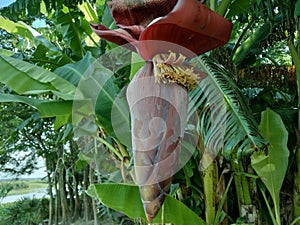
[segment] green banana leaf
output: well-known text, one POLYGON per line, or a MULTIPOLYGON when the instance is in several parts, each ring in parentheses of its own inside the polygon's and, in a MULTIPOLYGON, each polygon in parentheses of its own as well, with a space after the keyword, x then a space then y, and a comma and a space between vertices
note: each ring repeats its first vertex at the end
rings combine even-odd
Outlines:
POLYGON ((6 30, 8 33, 15 34, 22 36, 27 39, 32 40, 34 39, 34 35, 32 33, 24 24, 14 22, 8 19, 6 19, 2 17, 0 17, 0 23, 1 28, 6 30))
MULTIPOLYGON (((125 213, 128 217, 133 218, 143 218, 146 222, 146 219, 140 196, 138 187, 133 185, 123 184, 107 183, 102 184, 95 184, 91 185, 87 191, 88 194, 93 197, 99 199, 100 202, 109 207, 118 211, 125 213)), ((204 225, 208 224, 205 222, 196 214, 186 206, 184 204, 168 195, 167 194, 164 204, 164 223, 170 223, 176 225, 183 225, 187 224, 192 225, 204 225)), ((159 213, 154 219, 152 223, 161 223, 161 209, 159 213)))
POLYGON ((43 118, 48 117, 55 117, 55 121, 54 126, 55 130, 57 130, 67 123, 71 122, 71 119, 73 102, 72 100, 56 101, 50 100, 46 100, 38 99, 30 97, 16 95, 6 94, 0 93, 0 103, 3 102, 14 102, 23 103, 28 105, 38 110, 39 112, 38 116, 43 118))
POLYGON ((252 154, 251 159, 251 164, 255 171, 261 179, 265 185, 269 192, 273 200, 277 221, 280 220, 279 199, 280 201, 280 190, 287 170, 288 164, 289 151, 287 147, 288 134, 282 121, 279 115, 268 108, 267 110, 262 113, 262 118, 259 127, 261 131, 264 138, 270 142, 267 156, 263 151, 258 151, 252 154))
POLYGON ((14 22, 8 19, 1 17, 0 18, 0 27, 5 30, 9 33, 21 36, 29 40, 36 45, 41 44, 43 44, 46 48, 50 50, 51 53, 55 53, 56 55, 61 54, 61 52, 57 47, 44 37, 37 31, 28 25, 23 22, 14 22))
MULTIPOLYGON (((116 132, 120 131, 122 136, 128 141, 130 139, 129 112, 124 92, 121 91, 115 82, 114 72, 107 68, 99 61, 92 57, 92 55, 88 52, 82 60, 73 64, 68 64, 54 71, 78 87, 75 94, 75 102, 73 106, 73 122, 78 125, 79 125, 81 121, 88 119, 89 123, 94 123, 100 122, 100 125, 105 128, 106 132, 110 135, 116 137, 121 134, 116 134, 116 132), (91 116, 92 114, 96 115, 96 122, 91 116)), ((83 130, 82 131, 79 126, 80 132, 82 135, 83 130)), ((94 126, 90 126, 94 130, 94 126)))
POLYGON ((81 19, 81 25, 84 31, 88 36, 85 40, 88 46, 93 46, 91 47, 98 46, 100 39, 100 37, 94 32, 92 30, 90 26, 91 23, 99 23, 99 19, 96 11, 95 10, 88 1, 86 2, 81 3, 83 4, 78 5, 78 7, 84 15, 84 18, 81 19))
POLYGON ((46 70, 42 68, 26 62, 3 55, 0 55, 0 71, 4 71, 0 73, 0 82, 5 84, 17 93, 21 95, 34 95, 48 93, 52 93, 56 95, 65 100, 72 100, 75 92, 75 87, 70 83, 54 73, 46 70))
MULTIPOLYGON (((234 16, 247 11, 254 2, 256 2, 256 0, 236 0, 232 2, 228 8, 228 9, 227 13, 225 17, 229 19, 234 16)), ((223 2, 224 0, 222 1, 223 2)), ((228 0, 225 0, 226 1, 228 0)))
POLYGON ((29 97, 16 95, 6 94, 0 93, 0 102, 17 102, 26 104, 36 109, 40 112, 39 116, 42 117, 53 117, 67 115, 71 115, 73 101, 70 100, 66 101, 59 101, 45 100, 37 99, 29 97))
POLYGON ((84 78, 85 74, 88 70, 88 69, 96 60, 89 51, 81 60, 80 60, 74 63, 70 63, 65 65, 61 67, 58 67, 54 72, 63 78, 68 81, 72 84, 77 87, 80 80, 84 78))
POLYGON ((96 101, 96 115, 99 120, 104 126, 107 132, 111 135, 116 136, 115 133, 115 129, 119 129, 119 127, 113 127, 112 121, 112 117, 119 121, 114 121, 115 124, 123 123, 124 122, 128 124, 128 129, 129 127, 129 109, 128 111, 124 111, 124 107, 123 109, 120 104, 115 104, 115 101, 117 96, 120 91, 116 84, 114 82, 114 78, 112 77, 109 79, 104 83, 103 84, 101 80, 97 79, 96 80, 97 83, 100 84, 100 91, 96 101), (112 110, 114 106, 114 111, 112 111, 112 110))
MULTIPOLYGON (((68 64, 55 70, 55 74, 42 68, 26 62, 9 57, 4 55, 0 55, 0 70, 6 72, 0 73, 0 82, 5 84, 17 93, 21 95, 34 95, 52 93, 65 100, 74 100, 75 95, 75 103, 70 111, 70 103, 65 104, 69 107, 65 108, 63 102, 55 102, 63 106, 60 113, 57 106, 52 101, 52 108, 50 102, 44 103, 32 103, 32 101, 24 98, 20 99, 15 99, 15 101, 21 101, 38 109, 43 117, 56 116, 60 116, 60 121, 58 127, 67 122, 73 110, 80 105, 82 107, 93 103, 92 107, 85 107, 85 116, 89 117, 91 113, 95 113, 102 126, 106 129, 109 134, 115 136, 114 129, 112 123, 112 107, 114 122, 118 126, 124 123, 128 134, 130 133, 129 122, 129 111, 124 102, 125 99, 118 103, 115 102, 120 90, 114 82, 114 73, 99 63, 92 56, 88 52, 83 59, 73 64, 68 64), (44 109, 47 105, 49 112, 44 109)), ((11 96, 6 96, 12 100, 11 96)))
MULTIPOLYGON (((68 55, 62 53, 61 49, 59 49, 56 45, 52 43, 46 38, 36 30, 22 21, 18 22, 14 22, 6 18, 0 17, 0 27, 8 32, 8 33, 20 36, 30 41, 31 46, 35 46, 36 48, 34 52, 30 57, 30 61, 34 62, 36 65, 44 67, 45 66, 50 69, 54 69, 59 66, 63 65, 72 61, 68 55)), ((3 52, 3 49, 1 53, 2 53, 6 56, 8 52, 3 52)), ((11 54, 7 56, 14 55, 11 54)))
POLYGON ((83 35, 84 31, 81 24, 83 19, 84 19, 79 12, 69 8, 65 6, 63 6, 53 17, 56 21, 57 27, 61 32, 64 36, 65 40, 67 40, 70 47, 75 54, 80 57, 84 57, 85 51, 83 47, 83 35))
POLYGON ((267 21, 266 22, 266 23, 259 28, 249 37, 239 46, 233 56, 233 60, 236 65, 239 66, 246 57, 253 49, 257 48, 259 44, 261 41, 266 39, 272 32, 273 26, 271 22, 267 21))
POLYGON ((82 2, 82 4, 79 4, 78 7, 83 13, 85 17, 85 18, 88 22, 92 22, 97 23, 99 19, 97 15, 97 12, 95 10, 87 0, 86 2, 82 2))

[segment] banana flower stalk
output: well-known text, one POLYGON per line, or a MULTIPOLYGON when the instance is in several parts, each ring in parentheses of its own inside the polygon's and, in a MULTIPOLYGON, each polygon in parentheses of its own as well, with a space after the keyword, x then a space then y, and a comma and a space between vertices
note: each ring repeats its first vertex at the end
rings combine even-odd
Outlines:
POLYGON ((156 216, 163 203, 172 181, 172 177, 180 166, 178 160, 187 118, 188 92, 196 87, 205 74, 195 68, 187 60, 224 44, 228 42, 232 28, 232 24, 196 0, 137 0, 133 1, 123 0, 112 0, 107 3, 119 29, 111 30, 102 25, 91 24, 92 29, 101 37, 106 40, 126 47, 140 54, 146 63, 137 73, 131 81, 127 89, 127 98, 130 109, 131 117, 132 146, 135 166, 136 181, 139 186, 140 193, 146 216, 149 222, 156 216))

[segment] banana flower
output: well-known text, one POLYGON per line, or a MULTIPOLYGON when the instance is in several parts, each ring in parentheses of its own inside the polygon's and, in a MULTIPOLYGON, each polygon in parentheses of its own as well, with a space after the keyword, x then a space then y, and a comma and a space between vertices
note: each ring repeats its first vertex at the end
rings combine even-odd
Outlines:
POLYGON ((232 29, 232 23, 228 21, 196 0, 113 0, 108 2, 111 13, 119 29, 111 30, 101 24, 91 24, 92 30, 102 38, 119 45, 125 45, 142 56, 146 63, 137 73, 131 81, 127 89, 127 98, 130 109, 131 117, 132 146, 134 159, 136 179, 147 219, 151 222, 162 206, 165 196, 168 192, 172 181, 172 177, 179 167, 178 158, 187 118, 188 92, 196 87, 205 74, 189 63, 187 59, 204 53, 227 43, 232 29))

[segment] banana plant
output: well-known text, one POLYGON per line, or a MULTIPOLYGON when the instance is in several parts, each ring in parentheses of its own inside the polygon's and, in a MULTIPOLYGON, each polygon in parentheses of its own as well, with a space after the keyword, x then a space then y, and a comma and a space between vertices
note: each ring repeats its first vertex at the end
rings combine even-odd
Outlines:
POLYGON ((270 143, 267 156, 261 152, 254 153, 251 157, 251 164, 254 169, 262 181, 265 185, 270 194, 274 204, 274 214, 267 200, 266 195, 262 188, 262 193, 268 207, 269 212, 271 216, 273 224, 279 225, 281 224, 280 215, 279 198, 280 200, 280 190, 282 186, 284 178, 286 174, 288 163, 289 151, 287 147, 288 133, 285 128, 283 123, 279 115, 274 112, 270 109, 268 109, 262 113, 262 117, 261 122, 259 127, 262 132, 262 134, 270 143))
MULTIPOLYGON (((100 25, 92 24, 91 28, 88 23, 99 23, 96 13, 89 3, 80 4, 78 9, 85 14, 84 18, 77 12, 77 2, 69 9, 67 1, 43 1, 42 7, 47 6, 48 11, 43 9, 42 12, 47 14, 52 20, 55 14, 50 10, 55 9, 59 17, 55 22, 61 30, 65 29, 63 46, 55 45, 39 36, 37 41, 28 26, 21 23, 13 22, 3 18, 1 25, 9 32, 23 35, 38 47, 35 57, 28 61, 38 63, 39 56, 44 56, 45 48, 48 56, 58 55, 68 47, 72 48, 72 53, 61 63, 49 68, 53 73, 15 59, 1 56, 0 68, 5 69, 10 68, 13 79, 22 82, 22 76, 31 81, 22 86, 18 86, 19 82, 9 82, 6 76, 0 77, 4 82, 20 95, 0 95, 1 101, 14 101, 21 102, 31 105, 39 110, 42 116, 56 116, 56 127, 60 127, 71 119, 71 112, 73 105, 71 99, 74 95, 74 90, 85 85, 101 86, 101 82, 91 75, 86 83, 80 82, 84 76, 84 71, 91 65, 95 65, 94 72, 112 78, 99 92, 101 97, 94 99, 96 103, 93 107, 97 109, 96 117, 97 125, 111 136, 115 138, 110 112, 116 95, 120 94, 120 88, 115 85, 114 72, 95 64, 95 60, 88 51, 88 43, 97 48, 99 39, 92 30, 111 41, 126 45, 130 50, 137 50, 148 61, 158 51, 152 45, 136 46, 137 36, 141 35, 146 40, 150 37, 157 38, 156 34, 164 32, 162 20, 153 23, 146 33, 149 22, 157 17, 166 16, 178 1, 167 1, 166 12, 156 15, 161 10, 152 10, 152 17, 134 27, 130 24, 116 23, 120 27, 118 35, 100 25), (34 99, 40 94, 46 94, 55 95, 55 100, 43 99, 34 99), (22 34, 11 30, 18 27, 20 32, 27 31, 22 34), (30 73, 36 69, 37 73, 30 73), (40 72, 43 76, 37 76, 40 72)), ((260 134, 247 102, 232 78, 230 73, 210 57, 203 56, 197 57, 194 53, 195 61, 184 59, 178 54, 169 54, 154 58, 156 63, 142 63, 136 68, 131 65, 132 73, 131 80, 135 87, 133 95, 139 95, 141 87, 147 89, 147 85, 141 83, 142 76, 158 71, 167 70, 169 64, 179 63, 174 68, 179 70, 183 68, 180 63, 186 64, 193 62, 195 66, 194 73, 201 78, 200 85, 195 89, 187 93, 179 88, 180 84, 174 83, 169 84, 169 78, 159 73, 156 79, 160 81, 160 86, 176 86, 175 93, 171 92, 171 98, 179 96, 179 92, 189 100, 188 111, 180 112, 189 118, 196 110, 200 114, 198 129, 204 144, 200 149, 207 156, 208 168, 202 161, 203 177, 199 176, 199 180, 203 180, 206 209, 206 221, 212 224, 219 224, 222 220, 220 216, 222 211, 217 205, 216 188, 214 184, 219 183, 220 176, 217 167, 217 160, 221 150, 226 159, 230 161, 242 159, 256 151, 264 148, 266 142, 260 134), (209 176, 213 174, 214 180, 209 176), (220 124, 225 125, 220 129, 220 124)), ((282 18, 277 17, 258 28, 250 20, 241 26, 243 30, 236 32, 240 37, 231 37, 229 48, 236 66, 240 67, 253 52, 273 31, 274 25, 279 24, 282 18), (253 36, 248 35, 254 30, 253 36)), ((212 0, 206 0, 205 5, 222 16, 230 20, 235 20, 235 30, 239 27, 234 17, 239 17, 243 14, 248 15, 250 10, 256 13, 252 8, 261 4, 265 6, 271 1, 239 0, 224 0, 220 1, 212 0)), ((110 190, 109 194, 116 197, 119 190, 123 193, 134 193, 134 199, 138 199, 140 194, 137 187, 117 185, 113 186, 97 186, 91 193, 109 206, 123 212, 132 217, 140 217, 145 218, 141 201, 138 205, 138 214, 133 213, 136 208, 131 208, 126 211, 126 205, 118 204, 114 201, 109 202, 109 195, 105 195, 106 191, 110 190)), ((154 206, 155 210, 148 209, 151 205, 148 200, 160 201, 165 197, 165 222, 172 222, 176 224, 182 224, 182 218, 172 221, 170 212, 173 204, 177 207, 176 212, 181 210, 191 215, 175 202, 166 193, 170 181, 156 185, 153 189, 157 192, 154 198, 141 190, 148 214, 148 219, 154 222, 161 222, 153 213, 161 203, 154 206)), ((237 177, 244 173, 239 164, 234 177, 238 187, 245 182, 244 176, 238 181, 237 177)), ((125 118, 127 133, 129 118, 125 111, 120 110, 120 118, 125 118)), ((117 19, 120 8, 117 4, 112 13, 117 19)), ((26 7, 26 0, 18 0, 18 7, 26 7)), ((186 89, 190 90, 193 85, 193 81, 187 81, 186 89)), ((149 102, 145 101, 138 111, 145 110, 149 102)), ((154 114, 155 108, 166 103, 160 100, 152 109, 154 114)), ((271 4, 262 11, 272 14, 271 4)), ((133 115, 139 122, 147 113, 140 115, 133 115)), ((92 89, 83 93, 87 96, 93 96, 92 89)), ((181 137, 184 131, 180 128, 176 136, 181 137)), ((122 160, 123 155, 116 150, 115 154, 122 160)), ((164 125, 156 121, 160 126, 159 131, 163 131, 164 125)), ((170 35, 166 33, 164 41, 169 41, 170 35)), ((131 202, 130 196, 126 196, 124 201, 131 202)), ((106 146, 112 149, 115 147, 106 142, 106 146)), ((111 28, 117 26, 106 23, 107 27, 111 28)), ((180 124, 174 123, 174 132, 180 124)), ((157 217, 164 218, 160 210, 157 217)), ((199 218, 195 223, 204 224, 199 218)), ((102 7, 105 1, 97 1, 102 7)), ((137 127, 138 123, 132 123, 132 127, 137 127)), ((167 120, 169 125, 175 119, 167 120)), ((57 60, 51 64, 63 61, 57 60)), ((151 172, 145 175, 151 177, 151 172)), ((135 159, 139 163, 139 156, 135 159)), ((128 92, 129 99, 132 94, 128 92)), ((159 117, 165 116, 157 113, 159 117)), ((286 5, 286 0, 281 2, 286 5)), ((100 50, 105 50, 102 45, 100 50)), ((141 131, 147 133, 147 129, 141 131)), ((170 114, 174 112, 169 109, 170 114)), ((16 5, 11 9, 15 10, 16 5)))

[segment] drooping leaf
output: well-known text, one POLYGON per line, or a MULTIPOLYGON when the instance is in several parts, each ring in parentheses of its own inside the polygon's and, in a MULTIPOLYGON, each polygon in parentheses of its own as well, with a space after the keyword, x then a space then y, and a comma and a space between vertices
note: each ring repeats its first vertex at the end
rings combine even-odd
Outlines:
POLYGON ((26 62, 2 55, 0 55, 0 70, 5 72, 0 72, 0 82, 5 84, 19 94, 36 95, 36 94, 49 93, 51 92, 66 100, 74 99, 73 98, 75 91, 75 87, 70 83, 54 73, 46 70, 42 68, 26 62))
POLYGON ((0 102, 15 102, 24 103, 31 106, 32 107, 37 109, 40 113, 40 117, 49 117, 64 116, 68 116, 70 117, 72 110, 72 102, 71 100, 65 101, 61 101, 45 100, 32 98, 24 96, 5 94, 0 93, 0 102))
POLYGON ((266 23, 265 23, 258 29, 240 45, 233 56, 233 60, 236 65, 240 65, 242 62, 250 52, 258 46, 260 42, 268 37, 272 32, 273 27, 272 23, 267 21, 266 23))
POLYGON ((92 57, 91 53, 89 52, 87 52, 83 59, 74 63, 67 64, 61 67, 57 68, 54 72, 59 75, 63 78, 71 83, 75 86, 77 86, 80 81, 84 76, 89 67, 96 59, 92 57))
POLYGON ((98 23, 99 21, 97 13, 94 8, 93 8, 89 2, 83 2, 83 3, 78 6, 78 7, 84 15, 84 18, 81 18, 81 25, 84 31, 88 36, 85 40, 86 44, 89 46, 98 46, 99 41, 100 39, 98 35, 93 32, 90 26, 91 23, 98 23))
POLYGON ((245 97, 231 78, 228 72, 216 62, 206 56, 200 56, 198 63, 200 69, 207 74, 207 77, 202 80, 197 88, 190 93, 190 97, 189 112, 190 114, 200 107, 201 113, 199 120, 200 124, 199 130, 202 136, 206 149, 215 155, 222 149, 226 157, 230 158, 234 149, 237 149, 237 154, 239 158, 242 156, 250 153, 256 149, 260 149, 265 147, 266 143, 259 132, 257 124, 252 114, 245 97))
POLYGON ((52 54, 54 53, 56 54, 61 53, 57 47, 44 37, 37 31, 33 28, 21 21, 22 22, 14 22, 8 19, 1 17, 0 18, 0 27, 8 32, 8 33, 18 35, 23 37, 29 40, 36 45, 41 44, 49 50, 52 54))
POLYGON ((227 15, 226 13, 226 18, 230 18, 235 15, 237 15, 241 13, 246 12, 255 1, 256 0, 236 0, 229 6, 228 11, 227 15))
POLYGON ((282 121, 279 115, 268 108, 268 109, 262 112, 262 118, 259 127, 261 131, 264 138, 270 142, 267 155, 263 152, 259 151, 254 153, 251 157, 251 164, 255 171, 261 179, 270 193, 272 197, 275 206, 275 210, 279 210, 280 190, 287 170, 288 164, 289 151, 287 147, 288 134, 282 121))
MULTIPOLYGON (((100 202, 109 207, 124 213, 131 218, 143 218, 145 221, 146 219, 141 201, 138 187, 133 185, 119 184, 105 183, 107 184, 95 184, 90 186, 87 192, 89 195, 100 200, 100 202)), ((164 223, 170 223, 176 225, 181 225, 185 224, 194 225, 203 225, 207 224, 196 214, 181 202, 167 195, 164 204, 164 223)), ((161 210, 158 215, 153 219, 153 223, 161 223, 161 210)))
POLYGON ((52 51, 42 43, 41 43, 39 44, 38 44, 34 52, 30 57, 28 60, 29 61, 34 62, 34 64, 41 67, 46 68, 52 71, 59 67, 71 62, 73 61, 65 54, 63 54, 59 51, 56 52, 52 51))
POLYGON ((98 19, 97 12, 96 12, 88 1, 84 2, 82 4, 78 5, 78 7, 83 13, 85 17, 85 18, 88 22, 92 22, 97 23, 98 21, 98 19))
MULTIPOLYGON (((112 125, 112 109, 115 99, 120 91, 116 84, 114 83, 114 79, 112 76, 108 79, 107 79, 105 83, 101 83, 102 81, 97 79, 96 82, 101 86, 99 94, 97 97, 96 108, 96 114, 99 120, 104 124, 106 129, 109 134, 114 135, 114 129, 112 125)), ((120 114, 120 116, 121 116, 125 115, 124 119, 128 120, 128 115, 124 114, 125 112, 120 114)), ((115 106, 118 108, 118 105, 115 106)), ((122 119, 122 117, 121 118, 118 119, 122 119)))
MULTIPOLYGON (((105 129, 109 135, 116 136, 114 129, 119 129, 119 127, 115 128, 112 122, 112 118, 114 118, 114 124, 122 124, 124 120, 126 124, 128 124, 127 129, 130 130, 129 125, 129 115, 128 109, 121 107, 125 104, 120 104, 116 103, 120 90, 114 82, 115 79, 114 74, 111 70, 102 65, 99 61, 95 60, 87 69, 84 74, 82 74, 82 78, 78 84, 75 99, 80 100, 84 100, 79 104, 75 103, 73 108, 74 114, 73 114, 76 118, 74 122, 76 123, 82 121, 85 117, 90 123, 95 123, 95 121, 90 121, 91 115, 95 115, 97 119, 100 123, 105 129), (81 105, 85 102, 86 105, 81 105)), ((87 56, 86 60, 91 60, 87 56)), ((78 74, 82 73, 78 70, 77 69, 78 74)))
POLYGON ((79 12, 65 6, 63 6, 63 8, 57 12, 56 16, 56 20, 57 26, 60 30, 63 35, 65 40, 70 47, 76 55, 84 57, 84 52, 82 43, 83 41, 82 36, 83 32, 80 19, 81 17, 79 12))
POLYGON ((52 43, 36 30, 32 27, 21 21, 22 22, 18 22, 22 25, 33 35, 33 39, 30 41, 34 41, 36 44, 40 43, 44 45, 49 51, 51 54, 52 55, 56 55, 61 54, 60 48, 59 50, 53 43, 52 43))
POLYGON ((24 24, 18 23, 13 22, 13 21, 6 19, 2 17, 0 17, 0 24, 1 28, 6 30, 8 33, 15 34, 19 35, 30 40, 32 40, 34 39, 34 35, 30 32, 24 24))
POLYGON ((124 90, 120 90, 117 84, 114 71, 117 71, 130 63, 130 60, 123 61, 122 58, 128 58, 129 53, 127 57, 128 50, 124 53, 121 47, 112 51, 97 60, 88 52, 83 59, 75 63, 68 64, 55 70, 55 72, 76 86, 78 85, 75 96, 75 100, 85 100, 80 102, 76 101, 73 107, 73 122, 82 127, 75 126, 77 130, 76 133, 81 136, 85 131, 87 135, 93 134, 95 130, 91 124, 98 126, 97 121, 104 127, 108 134, 118 138, 121 143, 131 147, 131 139, 128 104, 127 103, 124 90), (84 129, 79 123, 85 119, 88 119, 88 123, 84 129), (97 117, 96 121, 90 116, 92 115, 97 117), (106 67, 113 67, 109 69, 106 67))
POLYGON ((23 103, 28 105, 38 110, 39 111, 38 116, 42 118, 46 118, 55 117, 54 128, 56 131, 64 125, 71 122, 72 111, 73 107, 73 101, 71 100, 62 101, 48 100, 38 99, 30 97, 16 95, 6 94, 0 93, 0 103, 3 102, 14 102, 23 103))

